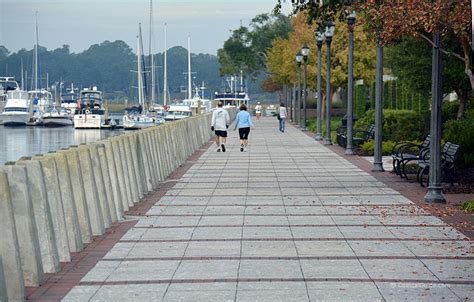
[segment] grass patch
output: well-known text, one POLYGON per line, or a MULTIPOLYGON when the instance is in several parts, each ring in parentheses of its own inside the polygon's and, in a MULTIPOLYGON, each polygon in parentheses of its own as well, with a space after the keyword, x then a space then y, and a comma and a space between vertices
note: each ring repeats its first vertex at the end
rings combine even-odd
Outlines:
POLYGON ((462 209, 467 212, 474 212, 474 200, 469 200, 464 202, 463 202, 461 206, 462 209))

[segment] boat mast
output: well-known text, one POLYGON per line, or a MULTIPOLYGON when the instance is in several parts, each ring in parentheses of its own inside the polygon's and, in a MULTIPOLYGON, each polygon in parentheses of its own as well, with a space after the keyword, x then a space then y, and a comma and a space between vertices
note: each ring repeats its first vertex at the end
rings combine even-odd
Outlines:
POLYGON ((150 104, 154 104, 155 102, 155 85, 156 87, 155 80, 155 72, 154 59, 154 55, 152 54, 152 50, 153 30, 153 11, 152 0, 150 0, 150 16, 149 43, 149 53, 150 57, 151 73, 151 95, 150 104))
POLYGON ((191 75, 192 77, 191 70, 191 47, 190 36, 188 36, 188 99, 192 99, 192 90, 191 92, 192 86, 192 82, 191 75))
POLYGON ((36 12, 36 24, 35 28, 36 38, 36 42, 34 52, 34 89, 37 90, 39 89, 39 70, 38 57, 39 59, 38 50, 38 20, 37 15, 38 17, 38 12, 36 12))
POLYGON ((141 47, 140 39, 141 35, 141 23, 139 23, 139 34, 137 37, 137 72, 138 92, 138 101, 139 105, 143 106, 143 81, 142 76, 141 47))
POLYGON ((164 99, 164 105, 167 105, 168 90, 167 83, 167 23, 165 23, 164 26, 164 35, 165 39, 164 44, 164 77, 163 92, 164 96, 163 101, 164 99))

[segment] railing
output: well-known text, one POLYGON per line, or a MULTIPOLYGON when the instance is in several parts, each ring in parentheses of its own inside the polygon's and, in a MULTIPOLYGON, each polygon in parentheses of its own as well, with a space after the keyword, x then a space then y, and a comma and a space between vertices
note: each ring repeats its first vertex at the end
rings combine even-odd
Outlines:
MULTIPOLYGON (((124 213, 155 189, 177 168, 185 162, 188 157, 210 140, 212 134, 210 130, 211 113, 125 134, 89 144, 85 144, 30 158, 24 158, 0 168, 0 229, 2 233, 0 244, 0 300, 4 301, 3 295, 7 294, 10 301, 21 301, 25 299, 25 286, 37 287, 44 281, 44 273, 54 273, 60 271, 60 262, 71 262, 71 253, 80 251, 92 240, 93 236, 100 236, 114 223, 123 219, 124 213)), ((236 116, 235 108, 228 109, 232 119, 236 116)))

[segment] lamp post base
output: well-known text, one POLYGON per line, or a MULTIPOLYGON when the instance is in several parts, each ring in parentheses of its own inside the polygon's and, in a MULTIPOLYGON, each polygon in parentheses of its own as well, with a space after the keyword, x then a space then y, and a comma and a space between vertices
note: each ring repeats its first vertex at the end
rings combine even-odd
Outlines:
POLYGON ((372 171, 375 172, 383 172, 385 171, 383 167, 383 163, 381 162, 374 162, 373 164, 372 171))
POLYGON ((304 126, 300 128, 302 129, 301 130, 305 132, 308 131, 306 127, 304 126))
POLYGON ((345 155, 354 155, 354 152, 352 148, 347 148, 345 151, 345 155))
POLYGON ((428 203, 446 203, 446 200, 442 192, 442 187, 438 186, 429 186, 426 194, 424 197, 424 201, 428 203))
POLYGON ((333 144, 331 139, 325 138, 324 139, 323 144, 326 145, 332 145, 333 144))
POLYGON ((324 140, 323 139, 322 135, 320 133, 316 133, 315 138, 315 140, 320 141, 324 140))

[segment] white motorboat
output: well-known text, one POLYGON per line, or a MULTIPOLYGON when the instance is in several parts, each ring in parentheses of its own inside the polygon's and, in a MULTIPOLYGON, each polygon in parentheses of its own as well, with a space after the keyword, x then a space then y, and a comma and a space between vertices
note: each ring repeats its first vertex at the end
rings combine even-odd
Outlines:
POLYGON ((192 112, 189 106, 185 105, 171 105, 168 110, 166 115, 164 116, 164 120, 167 122, 179 120, 192 116, 192 112))
POLYGON ((20 89, 18 83, 11 77, 0 77, 0 87, 4 92, 6 96, 6 101, 3 112, 0 115, 0 124, 3 124, 5 126, 25 126, 30 118, 28 95, 26 91, 20 89))
POLYGON ((70 115, 74 115, 75 111, 78 106, 77 105, 77 101, 78 97, 76 91, 77 90, 71 83, 71 87, 66 94, 62 95, 61 100, 61 107, 65 109, 70 115))
POLYGON ((92 89, 85 89, 80 92, 80 98, 77 105, 81 107, 76 109, 74 117, 74 128, 79 129, 99 129, 103 127, 105 123, 105 110, 103 106, 103 101, 102 92, 97 89, 97 87, 93 87, 92 89))
POLYGON ((43 126, 48 127, 56 127, 73 126, 73 121, 72 117, 65 108, 61 108, 58 110, 54 108, 50 110, 49 110, 42 115, 42 120, 43 126))

